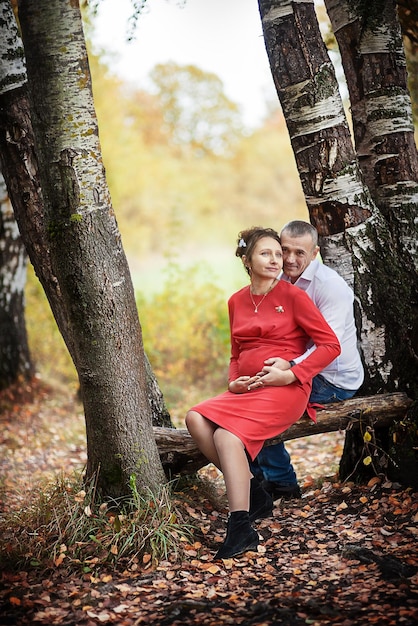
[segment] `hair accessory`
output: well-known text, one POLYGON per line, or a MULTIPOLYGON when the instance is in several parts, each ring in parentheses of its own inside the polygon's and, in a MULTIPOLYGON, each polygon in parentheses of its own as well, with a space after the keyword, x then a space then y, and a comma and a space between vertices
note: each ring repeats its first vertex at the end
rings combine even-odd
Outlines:
POLYGON ((246 243, 242 237, 239 242, 238 247, 246 247, 247 244, 246 243))

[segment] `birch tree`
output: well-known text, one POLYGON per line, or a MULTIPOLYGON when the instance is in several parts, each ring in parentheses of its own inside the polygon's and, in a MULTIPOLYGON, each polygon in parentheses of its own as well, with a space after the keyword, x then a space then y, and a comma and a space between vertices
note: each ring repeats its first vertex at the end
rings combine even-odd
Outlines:
POLYGON ((353 2, 326 0, 336 39, 341 45, 352 110, 355 149, 343 107, 334 70, 320 33, 313 1, 258 0, 266 47, 273 78, 286 121, 311 221, 319 230, 324 261, 335 268, 353 288, 356 296, 357 324, 367 377, 362 392, 375 392, 401 389, 416 398, 418 390, 418 353, 417 332, 418 276, 416 264, 418 177, 417 155, 413 137, 411 104, 406 84, 405 59, 393 0, 353 2))
MULTIPOLYGON (((21 375, 28 378, 33 373, 33 369, 28 346, 24 314, 24 291, 26 276, 26 252, 20 237, 3 176, 0 173, 0 388, 4 388, 16 380, 21 375)), ((0 3, 0 117, 3 112, 3 102, 8 96, 11 90, 21 87, 24 81, 23 77, 25 73, 16 35, 16 27, 10 31, 7 27, 13 15, 9 6, 0 3), (14 66, 10 67, 10 57, 15 59, 14 66)))
POLYGON ((28 379, 33 375, 34 371, 29 351, 24 314, 24 290, 26 278, 27 255, 18 230, 3 176, 0 173, 0 389, 4 388, 21 378, 28 379))
MULTIPOLYGON (((60 294, 61 328, 78 373, 86 420, 88 461, 87 478, 96 477, 99 490, 106 496, 117 498, 128 495, 130 477, 135 474, 139 490, 149 488, 156 492, 165 479, 152 431, 151 409, 147 394, 146 361, 143 350, 141 332, 130 275, 106 184, 91 90, 91 84, 80 11, 77 3, 45 0, 35 3, 24 0, 18 6, 26 59, 29 89, 30 115, 34 130, 37 160, 33 157, 34 168, 28 167, 28 181, 36 188, 37 162, 42 191, 36 189, 39 199, 39 250, 34 246, 33 257, 43 253, 47 255, 52 277, 60 294)), ((24 67, 22 62, 19 69, 20 85, 15 80, 8 103, 9 116, 2 128, 2 164, 6 164, 8 150, 20 163, 26 155, 33 156, 30 149, 14 150, 11 144, 19 142, 31 124, 21 125, 19 97, 24 99, 26 89, 24 67)), ((1 2, 1 8, 7 16, 9 39, 17 38, 16 26, 12 24, 9 3, 1 2)), ((13 177, 9 169, 8 185, 23 202, 29 197, 13 185, 13 177)), ((28 222, 27 215, 18 223, 28 222)))

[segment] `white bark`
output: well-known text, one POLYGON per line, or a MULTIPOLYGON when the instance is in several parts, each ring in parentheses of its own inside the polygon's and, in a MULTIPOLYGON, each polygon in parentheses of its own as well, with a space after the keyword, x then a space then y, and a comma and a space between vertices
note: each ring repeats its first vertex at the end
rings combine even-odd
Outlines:
MULTIPOLYGON (((393 207, 393 216, 391 224, 376 205, 364 176, 363 160, 359 163, 348 128, 334 70, 325 50, 319 27, 310 3, 294 3, 289 0, 259 0, 266 47, 274 80, 287 124, 312 223, 317 226, 320 234, 321 252, 324 262, 337 270, 354 290, 360 344, 370 382, 370 388, 397 387, 400 376, 404 376, 402 384, 411 387, 402 358, 397 351, 393 325, 402 313, 410 314, 409 294, 415 291, 402 284, 402 263, 398 253, 396 223, 402 225, 403 244, 414 254, 417 250, 417 239, 411 232, 410 216, 416 212, 417 189, 413 181, 406 180, 395 185, 381 186, 379 191, 393 207), (396 208, 397 199, 403 203, 396 208)), ((374 150, 374 166, 382 159, 388 162, 387 172, 401 170, 403 163, 399 160, 392 170, 389 156, 378 142, 384 143, 391 133, 399 135, 412 132, 407 95, 400 89, 389 90, 389 99, 381 98, 386 77, 379 74, 379 60, 388 72, 396 61, 401 62, 401 50, 396 50, 391 66, 383 59, 373 59, 375 65, 369 64, 371 72, 364 77, 365 87, 376 87, 365 106, 352 107, 354 120, 361 122, 361 149, 374 150)), ((383 23, 368 32, 361 49, 364 65, 370 61, 369 57, 387 46, 391 36, 397 36, 383 23)), ((337 32, 349 24, 356 27, 356 17, 350 8, 355 4, 338 0, 326 0, 327 7, 333 6, 333 26, 337 32)), ((361 92, 360 78, 352 71, 350 87, 361 92)), ((403 325, 397 329, 397 336, 405 338, 408 322, 402 318, 403 325)), ((413 337, 405 347, 409 358, 414 358, 413 337)), ((344 30, 348 47, 353 30, 344 30)), ((395 79, 402 79, 402 67, 395 79)), ((390 12, 391 8, 389 0, 385 8, 390 12)), ((399 44, 392 38, 392 46, 399 44)), ((370 166, 370 175, 375 174, 370 166)))
MULTIPOLYGON (((0 173, 0 210, 2 218, 1 222, 6 233, 6 236, 9 242, 9 264, 0 264, 0 284, 2 288, 0 295, 0 302, 3 307, 7 308, 11 301, 13 294, 23 295, 26 282, 26 256, 23 245, 20 240, 20 233, 15 219, 3 176, 0 173), (11 246, 12 241, 16 242, 14 249, 15 255, 11 246)), ((0 238, 0 256, 4 248, 5 240, 0 238)))
POLYGON ((24 85, 26 82, 26 69, 24 59, 24 53, 10 1, 8 0, 0 0, 0 94, 24 85))
POLYGON ((361 161, 367 183, 378 207, 390 221, 398 222, 398 238, 416 272, 418 268, 416 208, 418 198, 417 159, 416 152, 407 157, 408 165, 403 165, 404 151, 414 151, 415 145, 413 140, 414 130, 411 101, 404 76, 406 61, 400 27, 396 17, 395 9, 390 1, 381 3, 381 15, 367 20, 359 13, 357 4, 346 0, 325 0, 335 34, 345 42, 346 49, 344 62, 357 68, 358 75, 356 79, 359 84, 354 87, 348 83, 354 95, 351 99, 352 114, 356 139, 356 149, 361 161), (378 75, 371 81, 371 73, 377 69, 384 75, 387 70, 388 78, 378 75), (392 173, 385 179, 375 173, 387 170, 392 173))

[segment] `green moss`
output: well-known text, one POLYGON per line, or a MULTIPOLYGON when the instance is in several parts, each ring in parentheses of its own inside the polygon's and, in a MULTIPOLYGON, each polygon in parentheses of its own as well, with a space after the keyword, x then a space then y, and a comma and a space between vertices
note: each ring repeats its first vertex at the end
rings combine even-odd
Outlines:
POLYGON ((72 213, 70 217, 70 222, 73 223, 77 223, 81 222, 83 218, 81 214, 77 213, 72 213))
POLYGON ((47 230, 48 234, 51 239, 56 237, 61 234, 62 234, 62 224, 56 221, 50 220, 48 224, 47 230))
POLYGON ((348 163, 339 171, 338 175, 341 176, 349 175, 352 177, 356 175, 357 173, 357 167, 356 163, 348 163))

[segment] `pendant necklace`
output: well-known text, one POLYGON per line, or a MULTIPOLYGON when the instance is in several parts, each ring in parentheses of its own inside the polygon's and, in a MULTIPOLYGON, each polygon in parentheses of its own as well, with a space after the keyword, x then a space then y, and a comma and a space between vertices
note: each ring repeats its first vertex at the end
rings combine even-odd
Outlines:
POLYGON ((251 291, 251 287, 250 285, 249 292, 251 301, 254 307, 254 313, 258 313, 258 310, 261 305, 266 297, 270 292, 273 288, 274 285, 276 281, 276 279, 274 279, 273 283, 267 291, 263 296, 261 300, 257 305, 255 302, 251 291))

